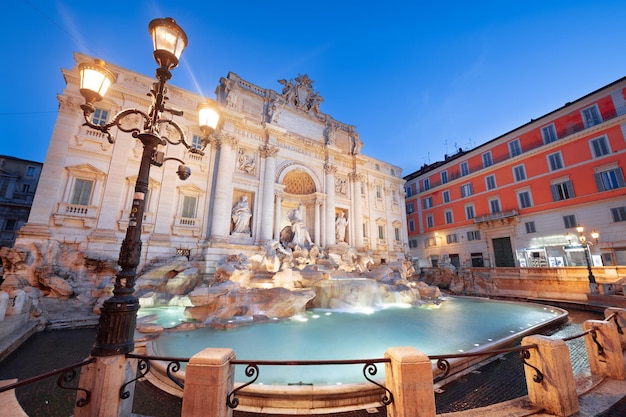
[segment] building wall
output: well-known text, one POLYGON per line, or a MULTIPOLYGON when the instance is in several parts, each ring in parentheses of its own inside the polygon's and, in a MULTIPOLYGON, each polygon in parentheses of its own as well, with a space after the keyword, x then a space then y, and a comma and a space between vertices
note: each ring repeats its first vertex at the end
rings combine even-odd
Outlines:
POLYGON ((626 161, 626 106, 625 101, 626 79, 619 80, 473 149, 457 153, 406 176, 408 192, 412 196, 406 198, 408 227, 410 253, 426 266, 443 260, 464 266, 472 266, 472 260, 481 257, 484 266, 586 266, 583 248, 579 243, 575 226, 579 224, 585 227, 586 238, 593 228, 600 233, 599 243, 590 247, 592 264, 601 265, 626 265, 626 206, 624 176, 626 161), (511 245, 512 265, 497 251, 507 238, 511 245), (602 175, 612 184, 608 187, 600 184, 602 175), (467 206, 473 207, 473 217, 467 214, 467 206), (517 142, 519 154, 514 153, 517 142), (496 186, 488 189, 488 183, 496 186))
POLYGON ((0 156, 0 246, 12 247, 15 241, 17 234, 17 230, 27 222, 30 210, 37 186, 43 163, 6 156, 0 156))
MULTIPOLYGON (((364 155, 360 151, 362 143, 355 127, 338 121, 319 110, 319 96, 308 77, 301 76, 285 84, 281 93, 251 84, 233 72, 221 79, 216 90, 216 98, 221 114, 221 126, 211 138, 202 156, 191 152, 183 146, 160 146, 166 158, 181 160, 192 169, 191 177, 184 182, 174 174, 180 162, 166 161, 162 168, 152 166, 144 218, 142 262, 176 253, 216 260, 228 253, 253 253, 268 240, 278 240, 293 211, 299 208, 313 241, 323 247, 336 246, 335 219, 341 210, 348 219, 345 242, 379 260, 396 260, 405 257, 406 225, 402 172, 400 168, 364 155), (237 233, 231 220, 231 209, 245 195, 252 213, 249 232, 237 233)), ((29 221, 20 231, 19 244, 41 241, 75 243, 82 250, 115 260, 127 226, 142 149, 142 144, 120 129, 111 128, 112 137, 84 126, 81 105, 83 101, 78 89, 78 69, 62 70, 67 86, 59 98, 59 112, 43 169, 41 185, 36 195, 29 221)), ((146 95, 154 79, 109 64, 117 79, 103 101, 95 103, 98 111, 105 111, 105 122, 109 123, 121 109, 134 108, 146 111, 151 102, 146 95)), ((190 144, 203 134, 196 125, 198 105, 206 98, 169 85, 169 106, 185 111, 183 116, 173 116, 190 144)), ((140 124, 130 116, 123 121, 124 131, 140 124)), ((76 63, 94 58, 76 53, 76 63)), ((178 142, 177 131, 169 131, 166 136, 178 142)))

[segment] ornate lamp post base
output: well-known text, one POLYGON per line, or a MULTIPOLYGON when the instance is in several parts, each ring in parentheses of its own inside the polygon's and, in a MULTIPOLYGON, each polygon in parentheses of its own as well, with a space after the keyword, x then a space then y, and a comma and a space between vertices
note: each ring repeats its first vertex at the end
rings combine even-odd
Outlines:
POLYGON ((96 340, 95 344, 91 351, 91 355, 96 356, 103 356, 122 355, 134 351, 134 333, 136 325, 136 314, 140 306, 138 300, 134 295, 128 296, 115 296, 108 299, 104 302, 101 312, 96 340))

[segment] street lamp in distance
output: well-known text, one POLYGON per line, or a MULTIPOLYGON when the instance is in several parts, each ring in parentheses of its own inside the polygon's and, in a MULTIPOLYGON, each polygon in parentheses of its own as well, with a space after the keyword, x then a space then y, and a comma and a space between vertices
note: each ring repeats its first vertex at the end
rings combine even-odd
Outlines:
MULTIPOLYGON (((578 240, 580 244, 583 248, 585 255, 586 264, 588 271, 588 277, 590 288, 590 292, 595 294, 599 293, 598 286, 596 282, 595 277, 593 274, 591 262, 592 260, 591 254, 590 247, 598 243, 599 237, 599 233, 596 229, 592 230, 590 235, 593 240, 593 242, 587 239, 587 238, 584 234, 584 227, 579 224, 576 228, 578 235, 578 240)), ((566 236, 568 241, 572 242, 572 235, 568 232, 566 236)))

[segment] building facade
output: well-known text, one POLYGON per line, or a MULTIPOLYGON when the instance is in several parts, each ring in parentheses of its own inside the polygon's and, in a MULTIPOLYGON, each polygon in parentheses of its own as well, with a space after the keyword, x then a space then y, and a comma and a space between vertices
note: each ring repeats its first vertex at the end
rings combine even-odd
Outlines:
POLYGON ((460 150, 456 153, 406 176, 406 206, 410 253, 425 266, 434 266, 443 261, 457 266, 522 267, 585 266, 587 253, 593 265, 626 265, 626 185, 624 179, 626 159, 626 78, 622 78, 558 109, 468 151, 460 150), (576 228, 583 225, 590 252, 582 245, 576 228), (600 232, 597 244, 590 236, 592 229, 600 232))
POLYGON ((15 241, 18 229, 27 222, 33 200, 43 165, 41 162, 37 162, 6 156, 0 156, 0 246, 12 247, 15 241))
MULTIPOLYGON (((405 257, 407 236, 402 172, 400 168, 361 154, 362 143, 355 127, 338 121, 320 110, 321 98, 307 75, 280 81, 281 92, 251 84, 233 73, 221 79, 216 90, 216 101, 220 107, 221 125, 211 138, 202 156, 181 146, 163 146, 165 162, 161 168, 152 167, 143 224, 142 264, 156 258, 179 254, 204 257, 209 263, 232 253, 250 254, 268 241, 278 240, 296 216, 301 219, 313 242, 322 248, 345 243, 379 261, 391 261, 405 257), (192 171, 190 178, 182 182, 175 173, 178 164, 167 160, 173 158, 184 162, 192 171)), ((113 144, 102 133, 83 126, 78 69, 62 70, 67 86, 59 97, 59 112, 28 223, 20 229, 18 243, 42 242, 73 243, 76 249, 116 260, 127 226, 142 149, 141 143, 120 130, 115 130, 113 144)), ((146 95, 153 79, 109 64, 117 79, 104 99, 96 104, 93 123, 104 124, 124 108, 147 109, 151 102, 146 95)), ((172 116, 183 129, 186 140, 192 147, 202 147, 200 130, 197 126, 197 108, 206 98, 170 85, 168 89, 169 106, 184 111, 182 116, 172 116)), ((76 62, 92 61, 92 57, 75 54, 76 62)), ((166 132, 176 142, 178 132, 166 132)), ((129 126, 137 122, 129 117, 129 126)))

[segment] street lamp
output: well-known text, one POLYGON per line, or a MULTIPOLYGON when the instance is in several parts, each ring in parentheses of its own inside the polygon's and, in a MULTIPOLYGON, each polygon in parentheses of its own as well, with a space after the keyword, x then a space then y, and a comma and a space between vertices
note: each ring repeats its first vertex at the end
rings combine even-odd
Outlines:
POLYGON ((121 131, 129 133, 144 144, 126 235, 121 245, 118 264, 122 268, 116 275, 112 297, 106 300, 102 308, 95 345, 90 353, 94 356, 107 356, 130 353, 134 348, 134 333, 139 302, 133 294, 135 281, 142 248, 141 234, 145 203, 144 199, 148 191, 150 165, 160 166, 169 159, 180 162, 177 173, 181 180, 187 179, 192 172, 179 158, 165 158, 159 146, 183 144, 191 153, 203 155, 203 150, 209 142, 209 137, 217 127, 219 115, 211 105, 204 103, 199 107, 199 126, 203 133, 201 150, 187 144, 182 128, 170 118, 161 117, 164 112, 180 116, 182 111, 166 107, 167 97, 166 83, 171 77, 171 70, 177 66, 182 52, 187 44, 187 35, 172 18, 153 19, 148 26, 154 45, 154 58, 159 66, 156 70, 157 82, 153 84, 149 94, 153 100, 147 113, 137 109, 125 109, 116 114, 110 123, 102 125, 93 124, 90 117, 95 111, 94 102, 102 100, 108 88, 115 82, 115 75, 107 69, 101 60, 79 64, 80 80, 80 92, 85 99, 85 104, 81 105, 85 120, 84 125, 104 133, 110 143, 116 142, 109 130, 115 126, 121 131), (177 138, 173 139, 168 136, 177 132, 177 138), (141 123, 137 122, 137 116, 141 116, 141 123), (133 117, 123 122, 129 116, 133 117))
MULTIPOLYGON (((578 235, 578 239, 581 246, 583 246, 583 250, 585 254, 586 263, 588 271, 588 278, 590 285, 590 289, 592 293, 598 293, 595 277, 593 274, 591 264, 591 257, 590 246, 598 243, 599 236, 599 232, 594 229, 591 233, 591 237, 595 242, 590 242, 584 234, 584 227, 579 224, 576 228, 578 235)), ((571 243, 572 235, 568 232, 566 236, 571 243)))

